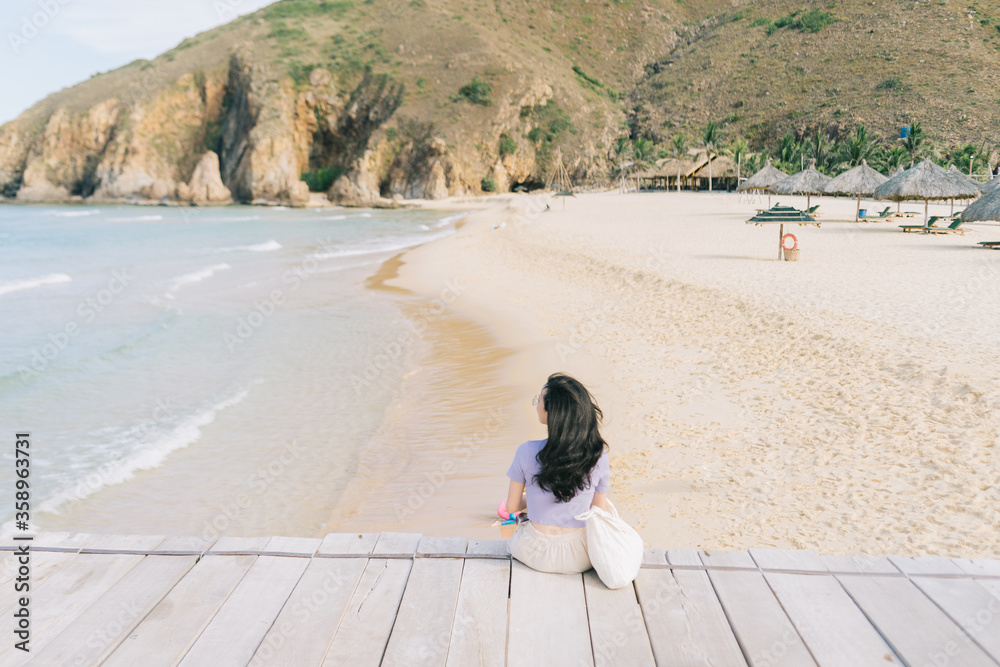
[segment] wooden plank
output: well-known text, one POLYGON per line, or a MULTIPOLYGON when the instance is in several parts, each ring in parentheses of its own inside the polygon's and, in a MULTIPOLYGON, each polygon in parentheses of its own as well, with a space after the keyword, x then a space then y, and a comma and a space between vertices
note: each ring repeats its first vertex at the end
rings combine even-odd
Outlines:
MULTIPOLYGON (((464 667, 468 665, 478 665, 482 667, 501 667, 505 664, 508 609, 511 563, 509 559, 470 559, 465 561, 448 652, 447 667, 464 667)), ((507 541, 486 541, 470 540, 468 547, 468 552, 498 555, 510 552, 506 550, 507 541)))
MULTIPOLYGON (((76 554, 73 559, 57 569, 47 581, 33 588, 31 599, 32 651, 38 650, 70 624, 129 571, 145 558, 139 555, 76 554)), ((22 656, 31 656, 13 648, 13 642, 0 644, 0 664, 22 664, 22 656)), ((4 618, 10 618, 13 610, 9 607, 0 614, 4 618)))
POLYGON ((980 649, 970 643, 961 629, 955 624, 911 582, 903 578, 860 575, 837 575, 838 580, 897 654, 904 662, 915 665, 944 664, 951 666, 995 666, 994 662, 980 649))
POLYGON ((196 537, 192 536, 188 537, 178 537, 168 537, 161 543, 154 548, 150 550, 150 554, 177 555, 185 555, 189 554, 198 555, 204 554, 211 546, 215 542, 215 538, 196 537))
POLYGON ((746 666, 745 660, 706 572, 698 571, 651 569, 641 569, 635 582, 635 588, 652 648, 657 664, 681 667, 701 667, 710 663, 715 667, 746 666))
POLYGON ((899 570, 885 557, 861 556, 862 555, 848 556, 820 555, 820 559, 830 572, 842 573, 875 574, 887 574, 892 575, 899 574, 899 570))
POLYGON ((211 665, 215 667, 247 665, 309 563, 310 559, 260 555, 179 664, 190 666, 211 665))
POLYGON ((269 537, 226 537, 219 538, 206 553, 213 555, 259 555, 264 549, 270 539, 269 537))
POLYGON ((977 579, 976 581, 987 590, 993 594, 996 598, 1000 599, 1000 581, 989 579, 977 579))
POLYGON ((666 551, 663 549, 650 548, 644 548, 642 566, 666 566, 667 562, 666 557, 666 551))
POLYGON ((903 664, 834 577, 830 576, 768 572, 765 577, 781 605, 818 664, 824 667, 878 667, 903 664))
POLYGON ((326 535, 316 553, 320 556, 331 555, 365 555, 370 554, 379 537, 378 533, 331 533, 326 535))
POLYGON ((291 537, 271 537, 262 551, 260 555, 284 556, 311 557, 320 545, 322 540, 315 538, 291 537))
POLYGON ((972 638, 979 646, 996 659, 1000 660, 1000 601, 987 589, 971 579, 961 579, 915 576, 910 580, 972 638))
POLYGON ((536 571, 515 560, 512 563, 508 639, 508 666, 569 664, 576 665, 593 665, 593 656, 589 632, 582 574, 550 574, 536 571))
POLYGON ((145 558, 63 631, 46 644, 33 646, 33 658, 38 664, 69 665, 100 664, 197 562, 197 556, 152 555, 145 558))
POLYGON ((763 570, 784 570, 818 572, 828 572, 827 568, 815 552, 808 550, 791 550, 750 548, 749 553, 759 568, 763 570))
POLYGON ((250 663, 253 667, 316 665, 321 664, 329 646, 342 621, 355 590, 368 562, 365 557, 352 558, 314 558, 311 562, 265 636, 250 663))
POLYGON ((467 554, 474 555, 485 555, 503 557, 503 556, 510 557, 509 544, 508 540, 470 540, 467 549, 467 554))
POLYGON ((421 538, 421 534, 411 533, 403 533, 385 532, 381 533, 371 553, 372 556, 402 556, 414 554, 421 538))
MULTIPOLYGON (((409 559, 372 558, 368 561, 345 615, 332 641, 323 664, 330 667, 345 665, 376 665, 380 663, 394 623, 396 615, 413 561, 409 559)), ((415 550, 418 539, 414 539, 412 545, 415 550)))
POLYGON ((996 577, 1000 578, 1000 561, 985 559, 976 559, 954 558, 951 561, 964 572, 967 574, 978 577, 996 577))
POLYGON ((54 532, 52 533, 41 533, 32 540, 32 549, 56 549, 76 551, 84 547, 94 543, 103 536, 91 533, 76 533, 54 532))
MULTIPOLYGON (((77 554, 68 552, 31 552, 30 557, 30 586, 34 590, 55 573, 59 567, 71 561, 77 554)), ((15 606, 19 598, 25 596, 25 592, 15 590, 15 583, 24 583, 24 581, 16 582, 16 578, 23 576, 17 572, 18 562, 15 556, 5 554, 0 557, 13 563, 12 574, 0 586, 0 609, 7 609, 15 606)))
POLYGON ((749 569, 756 571, 757 567, 755 562, 747 552, 743 551, 725 552, 727 551, 703 551, 699 551, 699 556, 704 565, 712 567, 723 567, 749 569))
POLYGON ((103 664, 103 667, 127 667, 138 665, 145 667, 176 664, 196 640, 255 561, 256 556, 210 556, 202 558, 169 592, 122 642, 103 664))
MULTIPOLYGON (((462 558, 419 558, 414 561, 381 664, 387 667, 416 665, 445 666, 457 607, 464 562, 462 558)), ((429 538, 422 538, 421 547, 446 552, 458 549, 465 550, 465 538, 450 542, 432 541, 425 543, 429 538)))
POLYGON ((650 644, 633 585, 612 591, 603 584, 593 569, 583 574, 588 618, 595 665, 599 667, 613 667, 619 665, 642 666, 655 664, 650 644))
POLYGON ((666 552, 667 561, 672 565, 687 567, 699 567, 704 565, 697 550, 691 549, 671 549, 666 552))
POLYGON ((444 537, 422 536, 419 542, 416 551, 417 555, 432 555, 436 556, 449 555, 464 555, 467 549, 468 539, 464 537, 444 537))
POLYGON ((816 664, 810 653, 767 584, 760 572, 709 570, 709 576, 737 639, 750 664, 785 665, 795 667, 816 664))
POLYGON ((890 556, 888 560, 902 572, 908 575, 933 575, 937 574, 954 575, 964 575, 964 571, 949 559, 941 556, 924 556, 912 557, 890 556))
POLYGON ((147 554, 164 541, 164 536, 128 535, 108 535, 99 537, 79 550, 81 554, 94 553, 118 553, 147 554))

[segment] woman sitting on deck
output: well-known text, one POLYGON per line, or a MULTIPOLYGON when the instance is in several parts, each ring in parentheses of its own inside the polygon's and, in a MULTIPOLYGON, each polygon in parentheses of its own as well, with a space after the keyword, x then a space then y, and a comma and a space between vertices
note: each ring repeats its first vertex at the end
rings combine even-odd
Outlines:
POLYGON ((608 457, 605 451, 607 444, 600 435, 598 427, 602 412, 587 389, 574 378, 558 373, 550 376, 538 396, 533 399, 540 423, 547 425, 549 438, 526 442, 519 446, 508 472, 510 480, 506 509, 513 514, 527 507, 530 522, 522 524, 509 542, 510 553, 516 558, 533 569, 554 573, 580 573, 591 568, 584 522, 574 518, 594 505, 606 510, 610 476, 608 457), (522 494, 526 490, 526 501, 522 494))

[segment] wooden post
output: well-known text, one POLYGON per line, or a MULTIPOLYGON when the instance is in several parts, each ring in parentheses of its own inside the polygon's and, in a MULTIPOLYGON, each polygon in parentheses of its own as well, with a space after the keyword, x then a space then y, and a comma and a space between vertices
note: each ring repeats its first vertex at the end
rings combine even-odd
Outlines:
POLYGON ((779 249, 778 256, 779 262, 782 258, 783 246, 781 239, 784 237, 783 230, 783 223, 779 223, 779 249))

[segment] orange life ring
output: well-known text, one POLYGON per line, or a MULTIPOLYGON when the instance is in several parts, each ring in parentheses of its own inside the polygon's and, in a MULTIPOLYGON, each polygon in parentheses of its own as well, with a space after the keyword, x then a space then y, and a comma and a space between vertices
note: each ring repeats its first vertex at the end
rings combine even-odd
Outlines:
POLYGON ((782 249, 789 251, 798 249, 798 243, 797 239, 792 233, 787 233, 781 237, 781 245, 782 249), (786 239, 791 239, 793 244, 790 248, 786 246, 786 239))

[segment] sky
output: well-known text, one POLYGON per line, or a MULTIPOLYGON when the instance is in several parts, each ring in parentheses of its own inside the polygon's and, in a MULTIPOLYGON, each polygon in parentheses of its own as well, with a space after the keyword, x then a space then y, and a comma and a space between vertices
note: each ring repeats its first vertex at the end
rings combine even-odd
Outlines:
POLYGON ((137 3, 133 0, 0 0, 0 74, 4 82, 4 91, 0 98, 0 125, 11 120, 49 94, 87 79, 94 74, 117 68, 139 58, 150 59, 175 46, 184 39, 272 3, 275 0, 175 0, 137 3))

